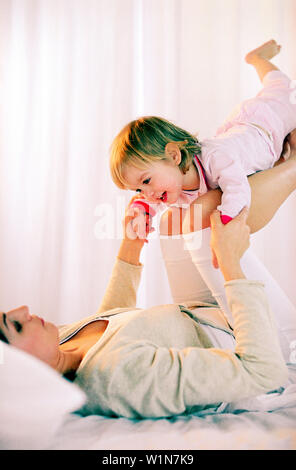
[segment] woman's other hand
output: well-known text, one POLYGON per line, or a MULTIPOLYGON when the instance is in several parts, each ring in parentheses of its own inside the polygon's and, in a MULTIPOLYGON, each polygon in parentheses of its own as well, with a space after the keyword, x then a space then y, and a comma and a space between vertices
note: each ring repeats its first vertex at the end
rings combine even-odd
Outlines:
POLYGON ((213 211, 210 218, 212 231, 211 236, 212 261, 215 268, 220 268, 226 281, 234 279, 245 278, 240 265, 240 259, 249 246, 250 244, 250 229, 246 222, 248 215, 248 208, 244 208, 235 218, 226 225, 221 222, 220 213, 218 210, 213 211))

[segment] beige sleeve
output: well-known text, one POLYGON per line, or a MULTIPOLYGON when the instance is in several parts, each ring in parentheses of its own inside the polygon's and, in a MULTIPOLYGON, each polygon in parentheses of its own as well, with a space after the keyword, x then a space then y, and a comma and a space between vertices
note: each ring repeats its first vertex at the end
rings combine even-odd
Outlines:
POLYGON ((97 313, 101 313, 108 310, 116 308, 135 307, 136 305, 138 287, 140 282, 143 265, 132 265, 117 258, 114 265, 106 291, 97 313))
POLYGON ((237 345, 235 349, 235 354, 242 361, 243 366, 259 384, 262 379, 262 383, 268 389, 272 389, 276 384, 278 378, 278 385, 281 385, 287 378, 287 370, 280 346, 273 313, 270 307, 263 283, 262 282, 239 279, 241 280, 230 281, 225 283, 225 290, 229 306, 235 319, 234 330, 237 345))
MULTIPOLYGON (((234 329, 236 337, 236 351, 216 348, 189 347, 182 349, 171 347, 158 347, 153 341, 147 340, 141 343, 137 337, 134 341, 127 341, 124 336, 117 368, 112 362, 112 368, 109 372, 112 378, 112 393, 108 396, 110 407, 116 414, 129 417, 158 417, 181 413, 196 406, 202 408, 212 404, 235 401, 265 393, 282 385, 287 379, 287 369, 282 356, 273 322, 273 318, 262 283, 245 280, 229 281, 225 286, 228 299, 234 318, 234 329)), ((165 336, 165 326, 160 320, 159 328, 162 328, 165 336)))

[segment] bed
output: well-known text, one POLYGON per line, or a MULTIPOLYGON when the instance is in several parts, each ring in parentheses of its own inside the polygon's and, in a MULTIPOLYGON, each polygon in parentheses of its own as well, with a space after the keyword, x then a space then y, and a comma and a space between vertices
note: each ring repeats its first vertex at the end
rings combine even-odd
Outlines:
POLYGON ((214 414, 209 413, 201 417, 193 415, 168 419, 132 421, 124 418, 116 418, 110 419, 98 416, 80 417, 76 415, 69 415, 55 435, 49 449, 116 450, 121 449, 132 450, 181 450, 211 450, 215 449, 232 450, 296 450, 296 404, 293 408, 268 412, 250 412, 214 414))
POLYGON ((285 393, 276 393, 263 396, 258 406, 253 404, 254 411, 245 411, 238 406, 225 408, 221 411, 210 409, 205 412, 166 419, 131 420, 123 418, 108 418, 96 415, 83 417, 75 412, 85 402, 85 396, 82 390, 36 358, 5 344, 0 344, 0 450, 24 449, 69 450, 209 450, 215 449, 232 450, 296 450, 296 385, 287 388, 285 393))

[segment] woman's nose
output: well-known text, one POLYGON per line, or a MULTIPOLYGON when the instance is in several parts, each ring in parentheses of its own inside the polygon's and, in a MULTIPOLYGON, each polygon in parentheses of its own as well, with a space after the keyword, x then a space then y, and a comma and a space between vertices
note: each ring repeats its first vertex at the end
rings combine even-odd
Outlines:
POLYGON ((28 321, 32 318, 29 312, 29 308, 26 306, 22 306, 7 312, 7 313, 10 317, 16 320, 28 321))

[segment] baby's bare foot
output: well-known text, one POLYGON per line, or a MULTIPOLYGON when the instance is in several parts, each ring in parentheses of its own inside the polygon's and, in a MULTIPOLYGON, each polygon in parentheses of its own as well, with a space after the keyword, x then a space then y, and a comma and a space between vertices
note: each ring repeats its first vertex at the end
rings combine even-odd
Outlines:
POLYGON ((274 166, 276 166, 284 162, 289 159, 292 154, 293 156, 293 152, 291 152, 291 149, 289 144, 288 141, 285 141, 284 143, 282 152, 280 158, 275 162, 274 166))
POLYGON ((289 133, 284 140, 282 153, 279 159, 274 165, 275 166, 284 162, 287 160, 292 160, 290 161, 296 162, 296 129, 289 133))
POLYGON ((290 161, 293 166, 295 162, 296 164, 296 130, 294 130, 285 138, 284 142, 283 151, 281 157, 282 159, 290 161))
POLYGON ((296 151, 296 129, 292 130, 294 131, 289 132, 291 133, 287 136, 287 142, 289 143, 291 151, 296 151))
POLYGON ((282 157, 284 161, 288 159, 291 155, 291 149, 289 143, 290 142, 285 142, 281 156, 282 157))
POLYGON ((270 40, 257 48, 251 51, 246 55, 245 60, 247 63, 252 64, 258 58, 262 58, 268 60, 272 59, 272 58, 280 52, 281 48, 281 46, 277 44, 278 43, 274 40, 270 40))

